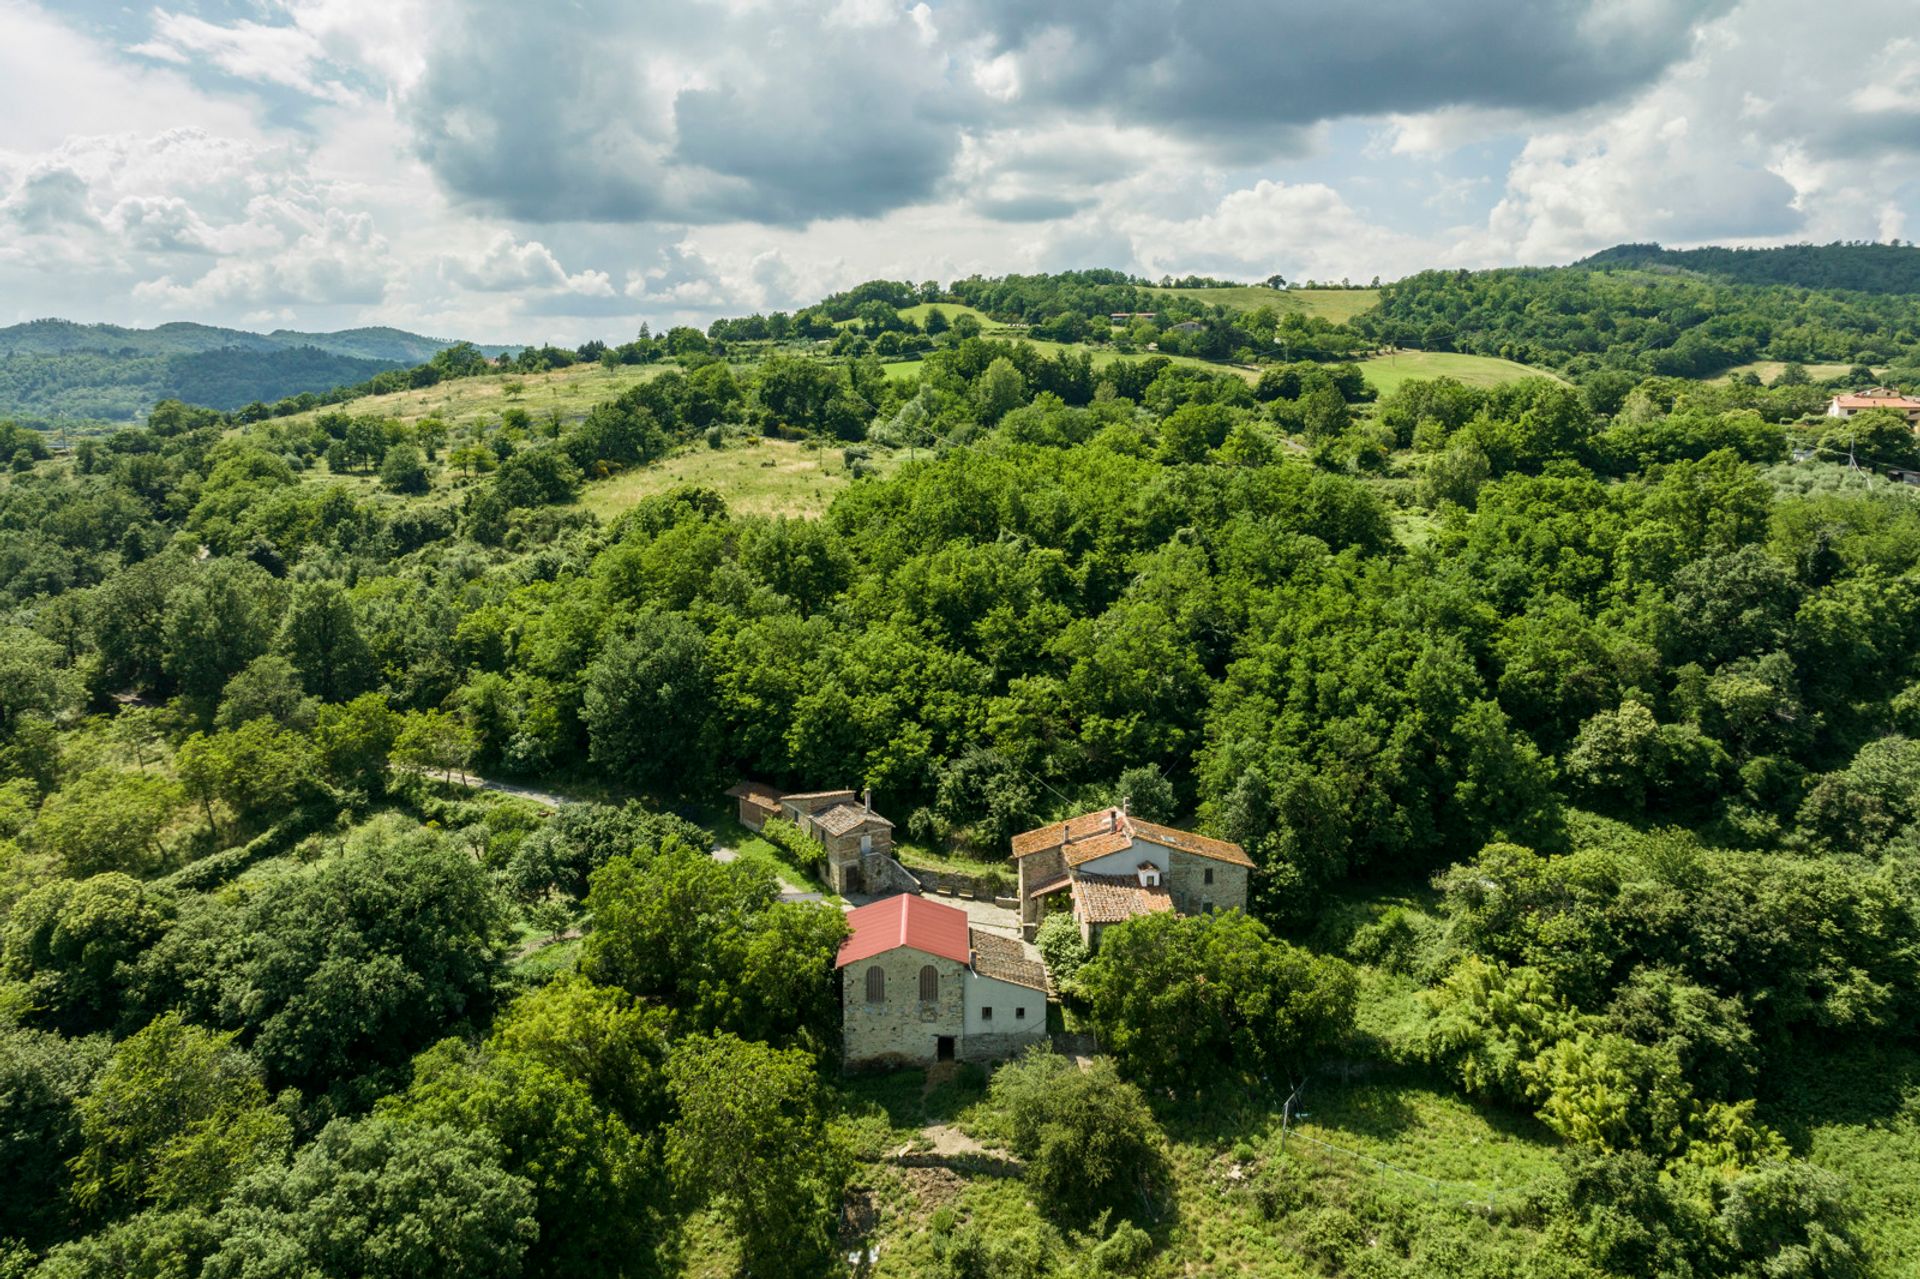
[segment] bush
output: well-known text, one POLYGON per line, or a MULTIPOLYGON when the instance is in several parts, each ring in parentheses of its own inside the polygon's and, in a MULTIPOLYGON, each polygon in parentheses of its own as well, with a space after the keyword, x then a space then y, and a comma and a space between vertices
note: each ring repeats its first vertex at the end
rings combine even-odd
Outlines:
POLYGON ((1047 966, 1057 987, 1064 987, 1073 981, 1074 977, 1091 956, 1074 919, 1067 912, 1056 912, 1046 917, 1037 930, 1035 944, 1047 966))
POLYGON ((1092 1249, 1091 1257, 1095 1272, 1101 1275, 1127 1275, 1137 1273, 1144 1268, 1154 1250, 1153 1240, 1146 1231, 1123 1219, 1115 1228, 1111 1235, 1092 1249))
POLYGON ((1085 1071, 1047 1049, 1037 1048, 999 1070, 992 1080, 991 1098, 1010 1124, 1010 1146, 1025 1161, 1028 1186, 1043 1210, 1075 1225, 1086 1224, 1103 1212, 1151 1191, 1163 1174, 1162 1136, 1141 1092, 1120 1079, 1109 1058, 1097 1058, 1085 1071))
POLYGON ((766 820, 761 833, 766 840, 785 853, 801 868, 816 875, 824 873, 827 863, 827 853, 823 844, 806 833, 796 824, 783 818, 774 817, 766 820))

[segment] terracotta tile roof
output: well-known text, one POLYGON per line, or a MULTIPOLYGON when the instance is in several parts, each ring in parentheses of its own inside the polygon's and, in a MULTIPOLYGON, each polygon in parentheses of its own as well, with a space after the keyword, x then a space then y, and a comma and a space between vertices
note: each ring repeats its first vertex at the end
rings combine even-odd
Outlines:
POLYGON ((842 789, 813 792, 798 792, 784 794, 781 798, 785 800, 812 800, 836 798, 843 800, 852 800, 855 796, 855 791, 842 789))
POLYGON ((1253 864, 1240 845, 1234 843, 1131 818, 1130 822, 1136 835, 1142 840, 1187 853, 1251 868, 1253 864))
POLYGON ((1028 894, 1028 898, 1043 896, 1070 887, 1073 881, 1070 876, 1064 876, 1033 888, 1028 894))
POLYGON ((1073 889, 1076 916, 1090 924, 1116 923, 1141 915, 1172 911, 1173 904, 1165 886, 1142 887, 1136 877, 1087 874, 1075 879, 1073 889))
POLYGON ((1885 396, 1846 394, 1840 394, 1833 399, 1840 407, 1854 409, 1889 408, 1902 411, 1920 410, 1920 400, 1900 395, 1885 396))
POLYGON ((851 931, 836 960, 837 969, 894 949, 904 947, 968 964, 971 953, 968 918, 965 911, 904 893, 857 908, 845 916, 851 931))
POLYGON ((1013 854, 1016 859, 1115 830, 1123 818, 1118 808, 1105 808, 1016 835, 1012 840, 1013 854))
POLYGON ((781 795, 775 788, 761 783, 749 781, 742 781, 724 791, 727 796, 748 801, 758 807, 771 811, 777 811, 781 795))
POLYGON ((813 813, 810 818, 830 835, 843 835, 868 824, 884 825, 890 828, 892 824, 886 819, 859 804, 842 803, 813 813))
POLYGON ((1047 975, 1044 965, 1029 959, 1020 943, 1012 938, 974 928, 971 933, 974 971, 982 975, 1044 992, 1047 988, 1047 975))
POLYGON ((1106 808, 1014 836, 1013 855, 1017 859, 1057 848, 1061 850, 1068 866, 1076 867, 1094 859, 1127 848, 1136 838, 1189 854, 1249 867, 1253 865, 1240 845, 1148 822, 1114 808, 1106 808))

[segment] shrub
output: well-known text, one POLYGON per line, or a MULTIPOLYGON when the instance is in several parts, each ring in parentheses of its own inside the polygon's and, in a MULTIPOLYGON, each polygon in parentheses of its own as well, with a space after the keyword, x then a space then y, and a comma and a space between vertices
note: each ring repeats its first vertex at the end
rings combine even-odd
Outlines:
POLYGON ((991 1098, 1010 1124, 1010 1146, 1026 1162, 1028 1186, 1042 1209, 1075 1225, 1091 1221, 1100 1213, 1148 1192, 1162 1175, 1161 1133, 1140 1091, 1120 1079, 1109 1058, 1098 1058, 1085 1070, 1043 1048, 1036 1048, 1018 1061, 1002 1067, 992 1079, 991 1098))
POLYGON ((796 824, 786 819, 776 817, 767 820, 761 833, 766 840, 785 853, 802 868, 814 874, 824 873, 827 863, 827 853, 823 844, 806 833, 796 824))
POLYGON ((1035 943, 1057 986, 1063 987, 1072 982, 1079 970, 1090 959, 1090 953, 1072 916, 1065 912, 1056 912, 1046 917, 1036 932, 1035 943))

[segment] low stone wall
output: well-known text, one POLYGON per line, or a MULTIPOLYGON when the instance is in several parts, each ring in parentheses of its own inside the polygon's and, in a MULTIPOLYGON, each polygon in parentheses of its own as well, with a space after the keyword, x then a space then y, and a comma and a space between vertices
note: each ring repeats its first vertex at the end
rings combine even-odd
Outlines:
POLYGON ((860 864, 866 892, 875 896, 900 892, 920 894, 924 891, 921 879, 890 856, 874 854, 863 858, 860 864))
POLYGON ((976 875, 925 868, 916 868, 911 872, 919 881, 923 892, 930 895, 969 897, 985 901, 996 901, 1006 896, 1012 886, 1008 876, 990 874, 976 875))
POLYGON ((1032 1029, 1014 1032, 984 1033, 969 1033, 960 1041, 958 1055, 961 1060, 972 1061, 1002 1060, 1019 1056, 1035 1044, 1045 1042, 1048 1038, 1043 1015, 1032 1029))

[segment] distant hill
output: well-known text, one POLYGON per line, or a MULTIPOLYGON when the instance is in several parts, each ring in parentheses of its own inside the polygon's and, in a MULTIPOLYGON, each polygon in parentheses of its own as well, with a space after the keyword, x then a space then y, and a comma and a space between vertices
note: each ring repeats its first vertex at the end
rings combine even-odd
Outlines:
MULTIPOLYGON (((314 334, 284 329, 265 334, 185 322, 171 323, 148 329, 47 319, 0 328, 0 416, 38 424, 72 421, 123 421, 137 418, 159 400, 171 397, 223 410, 361 382, 382 371, 418 365, 454 342, 380 326, 314 334)), ((482 347, 489 355, 514 348, 482 347)))
POLYGON ((1772 248, 1729 248, 1667 249, 1656 243, 1617 245, 1576 263, 1576 267, 1670 267, 1738 283, 1784 285, 1817 289, 1833 289, 1882 294, 1920 294, 1920 248, 1910 245, 1838 242, 1825 245, 1795 245, 1772 248))

